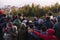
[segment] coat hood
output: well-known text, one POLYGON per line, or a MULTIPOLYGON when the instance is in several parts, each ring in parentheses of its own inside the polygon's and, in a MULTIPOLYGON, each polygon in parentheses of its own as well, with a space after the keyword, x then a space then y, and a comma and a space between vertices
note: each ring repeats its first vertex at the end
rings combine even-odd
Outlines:
POLYGON ((48 35, 53 35, 55 31, 54 29, 48 29, 47 31, 48 35))

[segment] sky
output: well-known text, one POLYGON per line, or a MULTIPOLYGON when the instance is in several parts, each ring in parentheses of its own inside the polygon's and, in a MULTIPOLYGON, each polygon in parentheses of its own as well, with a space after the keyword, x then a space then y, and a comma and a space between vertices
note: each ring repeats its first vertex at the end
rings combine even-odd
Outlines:
POLYGON ((14 6, 21 7, 25 5, 29 5, 27 4, 31 5, 33 2, 35 5, 39 5, 38 4, 42 6, 48 5, 46 6, 48 6, 52 4, 54 4, 58 2, 60 5, 60 1, 58 0, 0 0, 0 7, 4 7, 5 5, 9 5, 14 6))

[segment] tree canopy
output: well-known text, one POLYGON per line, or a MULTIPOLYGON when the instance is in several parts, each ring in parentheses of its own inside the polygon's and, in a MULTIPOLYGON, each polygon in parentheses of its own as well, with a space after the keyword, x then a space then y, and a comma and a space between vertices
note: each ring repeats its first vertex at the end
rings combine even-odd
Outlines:
POLYGON ((15 10, 16 9, 12 10, 13 14, 18 14, 16 13, 20 14, 24 14, 23 15, 28 17, 32 16, 30 17, 36 16, 40 17, 45 15, 46 14, 51 11, 52 13, 56 15, 57 14, 59 14, 60 10, 60 4, 56 3, 56 4, 49 6, 41 7, 40 5, 36 5, 32 4, 32 6, 28 5, 22 6, 24 7, 19 7, 17 11, 15 10))

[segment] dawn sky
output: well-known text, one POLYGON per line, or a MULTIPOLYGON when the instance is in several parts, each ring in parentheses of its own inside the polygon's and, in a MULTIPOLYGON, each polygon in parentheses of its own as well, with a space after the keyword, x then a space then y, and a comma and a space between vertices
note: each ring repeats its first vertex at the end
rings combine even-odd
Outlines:
POLYGON ((58 2, 60 5, 60 1, 58 0, 0 0, 0 7, 2 7, 6 5, 17 6, 23 6, 28 4, 31 5, 33 3, 37 5, 38 4, 40 4, 42 6, 54 4, 58 2))

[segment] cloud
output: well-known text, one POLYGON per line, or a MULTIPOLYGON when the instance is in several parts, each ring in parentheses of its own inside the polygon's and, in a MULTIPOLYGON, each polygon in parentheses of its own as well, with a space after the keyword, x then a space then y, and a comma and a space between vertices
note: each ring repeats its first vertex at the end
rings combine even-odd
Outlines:
POLYGON ((32 3, 36 4, 40 4, 42 6, 54 4, 57 2, 60 3, 60 1, 58 0, 0 0, 0 5, 1 7, 5 5, 18 6, 23 6, 28 4, 31 5, 32 3))

